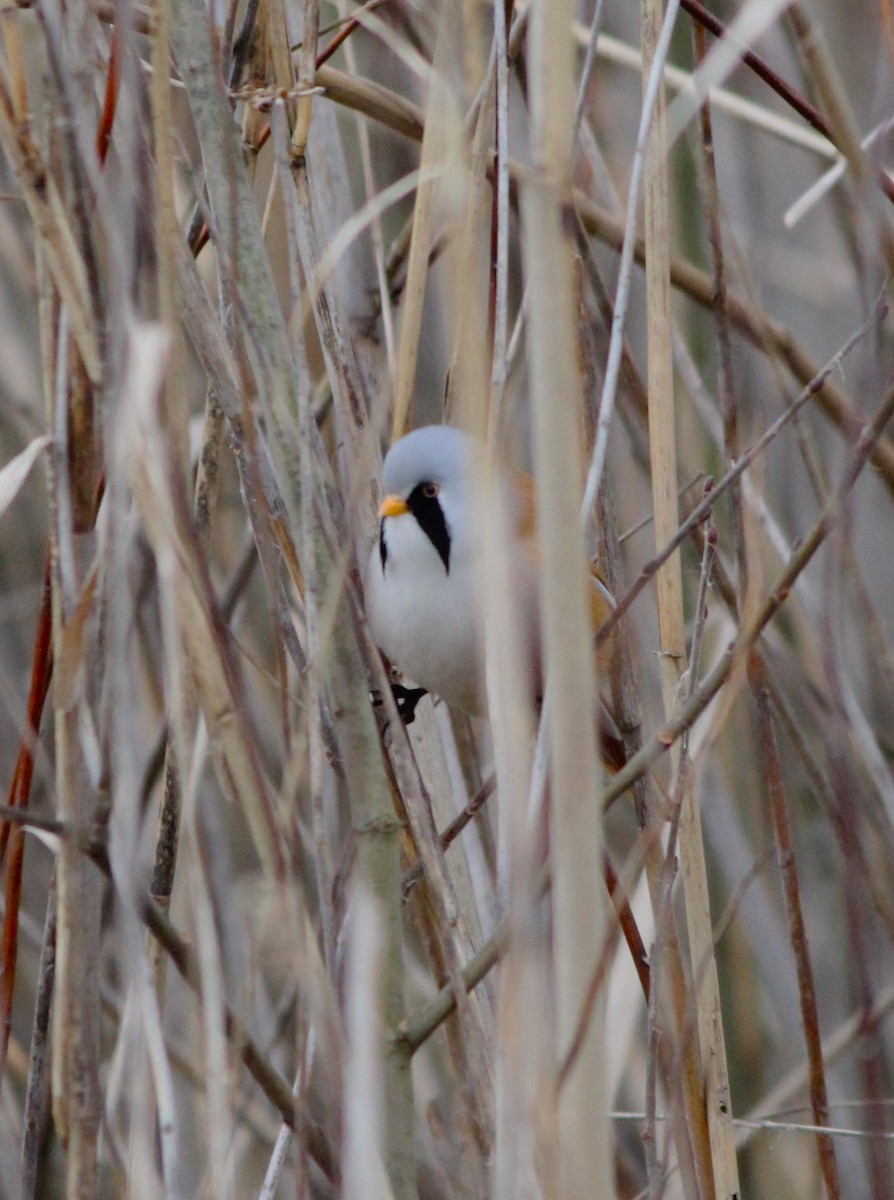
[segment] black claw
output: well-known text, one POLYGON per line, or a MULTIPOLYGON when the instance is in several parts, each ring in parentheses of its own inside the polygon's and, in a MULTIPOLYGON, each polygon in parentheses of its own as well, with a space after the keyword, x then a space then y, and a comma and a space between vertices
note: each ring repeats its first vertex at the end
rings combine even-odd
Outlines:
POLYGON ((422 697, 427 694, 426 689, 422 688, 407 688, 403 685, 398 683, 392 683, 392 691, 397 705, 398 711, 404 724, 409 725, 414 721, 416 708, 422 697))

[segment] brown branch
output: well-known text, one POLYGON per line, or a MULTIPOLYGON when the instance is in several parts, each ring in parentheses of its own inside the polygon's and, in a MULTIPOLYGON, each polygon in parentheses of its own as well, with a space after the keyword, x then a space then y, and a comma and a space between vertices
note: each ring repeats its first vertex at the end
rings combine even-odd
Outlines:
POLYGON ((96 152, 100 164, 104 164, 107 156, 116 112, 120 81, 121 59, 123 53, 122 34, 123 25, 119 22, 115 22, 113 29, 103 105, 96 141, 96 152))
MULTIPOLYGON (((748 677, 757 705, 760 740, 763 752, 766 783, 769 794, 779 867, 789 926, 789 936, 796 963, 799 1000, 810 1071, 810 1094, 814 1123, 818 1126, 828 1125, 828 1098, 823 1060, 817 999, 800 896, 800 885, 794 856, 791 827, 778 748, 771 713, 763 659, 758 653, 748 655, 748 677)), ((841 1194, 833 1137, 827 1134, 817 1133, 817 1145, 823 1177, 830 1200, 838 1200, 841 1194)))
MULTIPOLYGON (((356 13, 369 13, 383 4, 386 0, 370 0, 345 21, 342 27, 323 50, 318 53, 316 60, 317 69, 329 60, 341 46, 363 23, 356 13)), ((319 33, 325 32, 319 29, 319 33)))
MULTIPOLYGON (((760 78, 794 110, 818 132, 832 141, 832 137, 826 124, 819 112, 809 101, 797 92, 757 54, 744 48, 741 61, 760 78)), ((717 38, 727 37, 729 32, 725 24, 697 0, 681 0, 681 6, 693 19, 697 24, 717 38)))
MULTIPOLYGON (((758 55, 752 51, 743 48, 741 61, 761 79, 795 111, 818 132, 829 140, 840 152, 844 151, 830 126, 818 109, 792 87, 758 55)), ((718 38, 728 37, 729 32, 726 26, 697 0, 681 0, 681 7, 702 27, 718 38)), ((894 183, 883 170, 876 170, 877 181, 889 199, 894 201, 894 183)))
MULTIPOLYGON (((491 775, 483 784, 476 794, 447 827, 441 835, 441 841, 444 851, 460 835, 494 792, 496 783, 495 775, 491 775)), ((421 859, 417 859, 404 873, 401 886, 403 897, 407 897, 413 888, 422 878, 424 871, 421 859)))

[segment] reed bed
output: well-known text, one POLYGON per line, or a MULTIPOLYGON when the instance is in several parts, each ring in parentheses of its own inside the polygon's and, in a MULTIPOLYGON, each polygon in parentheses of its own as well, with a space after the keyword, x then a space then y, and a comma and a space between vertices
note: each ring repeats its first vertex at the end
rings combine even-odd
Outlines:
POLYGON ((0 967, 0 1197, 451 1198, 888 1199, 894 1194, 894 903, 894 608, 894 348, 887 306, 894 263, 894 182, 889 174, 894 27, 886 4, 514 0, 131 2, 22 0, 0 11, 0 595, 3 934, 0 967), (501 516, 480 501, 490 721, 471 719, 428 697, 405 726, 363 614, 363 568, 376 536, 382 452, 408 429, 441 420, 464 427, 536 480, 547 697, 540 712, 526 702, 519 664, 519 621, 501 516), (584 557, 597 559, 616 597, 612 669, 596 679, 584 557), (597 690, 610 691, 627 761, 614 775, 602 768, 592 714, 597 690))

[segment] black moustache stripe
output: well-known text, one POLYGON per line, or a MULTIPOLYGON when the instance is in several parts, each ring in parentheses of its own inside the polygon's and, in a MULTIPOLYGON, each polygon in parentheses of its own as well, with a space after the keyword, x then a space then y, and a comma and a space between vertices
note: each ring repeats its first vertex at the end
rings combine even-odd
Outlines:
POLYGON ((379 549, 382 571, 384 575, 388 554, 385 536, 385 519, 381 518, 379 525, 379 549))
POLYGON ((438 496, 425 495, 425 489, 431 485, 425 481, 415 487, 407 499, 407 505, 440 557, 448 574, 450 567, 451 537, 438 496))

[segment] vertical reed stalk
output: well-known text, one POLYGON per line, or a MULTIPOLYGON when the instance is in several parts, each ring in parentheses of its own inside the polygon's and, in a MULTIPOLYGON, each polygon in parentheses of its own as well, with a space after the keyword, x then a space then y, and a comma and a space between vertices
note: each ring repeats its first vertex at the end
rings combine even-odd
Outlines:
MULTIPOLYGON (((530 288, 528 346, 543 577, 541 589, 546 668, 549 680, 547 704, 550 757, 550 860, 553 880, 554 990, 557 1065, 563 1062, 577 1028, 608 920, 601 874, 602 837, 601 816, 594 801, 599 778, 593 718, 597 695, 589 643, 587 590, 578 517, 582 493, 582 458, 570 448, 577 446, 582 397, 573 270, 573 228, 566 215, 570 209, 574 94, 570 32, 572 3, 550 4, 542 0, 532 8, 528 35, 529 77, 535 174, 522 194, 524 262, 530 288)), ((554 1161, 557 1196, 567 1200, 585 1194, 603 1199, 614 1195, 604 1078, 604 1001, 595 1005, 589 1028, 556 1099, 554 1161)))

